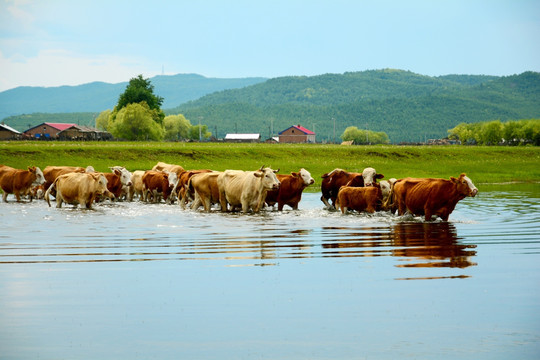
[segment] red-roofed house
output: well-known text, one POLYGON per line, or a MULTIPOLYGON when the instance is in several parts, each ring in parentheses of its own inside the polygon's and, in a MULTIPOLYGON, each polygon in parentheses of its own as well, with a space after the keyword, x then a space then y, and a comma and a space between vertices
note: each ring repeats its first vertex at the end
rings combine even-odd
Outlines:
POLYGON ((315 138, 316 134, 312 131, 300 125, 294 125, 284 130, 278 134, 280 143, 315 143, 315 138))
POLYGON ((77 125, 72 123, 52 123, 46 122, 31 128, 25 131, 24 134, 28 136, 37 138, 54 139, 58 138, 58 133, 71 127, 77 125))

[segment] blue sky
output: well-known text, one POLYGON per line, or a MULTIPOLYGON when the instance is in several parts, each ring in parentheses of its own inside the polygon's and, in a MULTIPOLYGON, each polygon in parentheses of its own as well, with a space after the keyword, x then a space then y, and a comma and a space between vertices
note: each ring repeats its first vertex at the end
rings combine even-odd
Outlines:
POLYGON ((540 0, 426 0, 320 1, 314 0, 240 1, 230 0, 148 1, 0 0, 0 91, 20 86, 48 86, 75 85, 96 81, 115 83, 125 81, 140 74, 149 77, 160 74, 195 73, 210 77, 275 77, 293 75, 314 75, 387 68, 403 69, 426 75, 467 74, 510 75, 528 71, 540 71, 540 0))

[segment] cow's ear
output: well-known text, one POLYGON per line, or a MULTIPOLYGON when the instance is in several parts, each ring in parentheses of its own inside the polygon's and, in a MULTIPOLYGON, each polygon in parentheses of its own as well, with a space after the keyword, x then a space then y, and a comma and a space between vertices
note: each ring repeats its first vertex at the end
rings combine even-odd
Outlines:
POLYGON ((257 171, 253 173, 255 177, 262 177, 264 173, 259 171, 257 171))
POLYGON ((277 170, 273 170, 274 173, 278 173, 280 171, 279 167, 277 170))
POLYGON ((119 176, 123 173, 120 171, 121 170, 115 168, 114 170, 113 168, 114 173, 119 176))
POLYGON ((382 174, 376 174, 375 177, 376 179, 380 179, 384 178, 384 175, 382 174))
POLYGON ((29 166, 28 169, 30 172, 36 172, 36 170, 35 166, 29 166))
POLYGON ((459 181, 460 180, 454 177, 450 177, 450 180, 454 183, 458 183, 459 181))
POLYGON ((293 172, 290 174, 294 177, 300 177, 299 173, 293 172))

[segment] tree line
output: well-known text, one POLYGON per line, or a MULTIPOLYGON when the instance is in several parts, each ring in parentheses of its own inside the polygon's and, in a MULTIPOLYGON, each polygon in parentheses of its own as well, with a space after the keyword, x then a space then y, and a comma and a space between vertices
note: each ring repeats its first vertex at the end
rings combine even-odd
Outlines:
POLYGON ((478 123, 462 123, 453 128, 448 130, 449 138, 458 140, 463 144, 472 145, 476 144, 481 145, 508 145, 512 146, 521 145, 531 145, 540 146, 540 119, 530 119, 528 120, 521 120, 501 122, 500 120, 482 122, 478 123))

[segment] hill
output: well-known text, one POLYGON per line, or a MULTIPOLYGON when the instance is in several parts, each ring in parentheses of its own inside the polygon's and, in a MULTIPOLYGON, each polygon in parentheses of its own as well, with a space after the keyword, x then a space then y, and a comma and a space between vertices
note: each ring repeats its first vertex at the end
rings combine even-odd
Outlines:
MULTIPOLYGON (((77 86, 43 87, 20 87, 0 92, 0 119, 10 116, 16 115, 38 113, 68 113, 99 112, 112 108, 116 105, 119 96, 125 89, 128 82, 113 84, 98 82, 94 82, 77 86)), ((168 76, 157 76, 150 79, 156 94, 164 98, 163 108, 173 107, 213 92, 228 89, 244 87, 265 81, 265 78, 233 78, 229 79, 209 78, 194 74, 179 74, 168 76)))
POLYGON ((447 137, 447 130, 462 122, 475 122, 491 120, 526 119, 540 117, 540 74, 532 72, 507 77, 464 75, 454 75, 431 77, 400 70, 386 69, 379 70, 307 77, 303 76, 276 78, 244 88, 215 92, 165 112, 170 113, 182 113, 189 119, 199 119, 220 137, 229 132, 258 132, 268 137, 294 124, 300 124, 316 132, 318 141, 339 141, 339 137, 348 126, 355 126, 359 128, 386 132, 393 143, 406 142, 419 142, 431 138, 447 137))
MULTIPOLYGON (((166 114, 183 114, 195 124, 199 122, 208 125, 210 131, 222 139, 226 133, 261 133, 263 140, 295 124, 300 124, 316 132, 318 142, 340 142, 339 137, 348 126, 386 132, 393 143, 408 142, 422 142, 427 139, 447 137, 447 130, 463 122, 479 122, 499 119, 503 121, 510 120, 540 118, 540 74, 533 72, 504 77, 477 75, 451 75, 432 77, 401 70, 386 69, 338 74, 327 74, 316 76, 294 76, 274 78, 265 81, 261 78, 239 79, 207 79, 198 75, 159 76, 152 79, 157 94, 165 98, 164 107, 166 114), (197 99, 193 99, 173 108, 165 105, 173 103, 179 104, 181 99, 199 93, 205 95, 197 99), (218 85, 231 88, 214 90, 218 85), (164 91, 159 89, 169 89, 171 95, 164 91), (178 85, 180 78, 184 83, 178 85), (246 86, 251 81, 252 85, 246 86)), ((107 104, 102 103, 93 113, 80 113, 81 107, 63 111, 79 111, 72 114, 45 113, 51 111, 43 105, 39 114, 15 116, 4 119, 7 124, 19 130, 44 122, 72 122, 91 126, 99 112, 112 107, 117 100, 117 95, 107 104)), ((98 102, 89 90, 85 99, 86 107, 98 102)), ((118 94, 124 90, 126 83, 118 90, 118 94)), ((82 87, 89 89, 97 82, 82 87)), ((68 105, 69 101, 64 101, 64 109, 68 105)))

